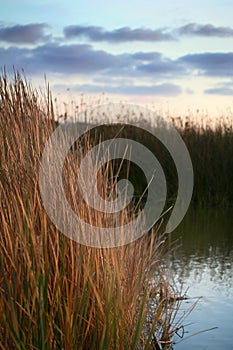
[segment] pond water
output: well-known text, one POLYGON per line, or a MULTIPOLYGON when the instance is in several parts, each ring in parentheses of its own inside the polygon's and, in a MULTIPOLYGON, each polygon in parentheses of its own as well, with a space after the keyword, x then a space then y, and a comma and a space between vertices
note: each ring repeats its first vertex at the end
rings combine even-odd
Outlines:
MULTIPOLYGON (((171 236, 172 240, 180 239, 181 246, 175 252, 172 258, 171 267, 176 280, 178 284, 183 285, 183 290, 189 288, 187 294, 191 299, 183 302, 180 311, 181 313, 188 310, 195 301, 197 297, 201 297, 196 306, 184 323, 184 324, 193 323, 185 327, 185 333, 183 338, 187 338, 174 346, 174 350, 192 350, 196 349, 201 350, 217 350, 221 349, 228 350, 233 349, 233 209, 196 209, 190 208, 186 216, 181 224, 171 236), (195 335, 190 337, 194 333, 208 329, 214 327, 218 327, 217 329, 195 335)), ((179 336, 176 336, 174 340, 179 341, 179 336)))

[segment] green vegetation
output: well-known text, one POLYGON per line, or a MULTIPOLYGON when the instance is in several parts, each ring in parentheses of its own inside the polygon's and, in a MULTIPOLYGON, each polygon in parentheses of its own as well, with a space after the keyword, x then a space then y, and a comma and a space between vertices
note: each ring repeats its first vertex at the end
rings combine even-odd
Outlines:
MULTIPOLYGON (((233 187, 231 181, 233 177, 233 118, 228 120, 223 119, 216 120, 215 125, 204 125, 204 121, 201 117, 194 123, 191 118, 186 117, 185 122, 180 118, 171 119, 173 124, 183 139, 189 151, 193 166, 194 174, 194 187, 193 191, 192 204, 199 206, 212 207, 229 207, 233 205, 233 187)), ((163 168, 167 181, 168 197, 167 195, 168 205, 174 203, 177 194, 178 186, 177 175, 175 165, 169 153, 163 145, 151 134, 141 129, 147 122, 147 129, 151 129, 155 133, 156 126, 154 126, 152 121, 148 122, 145 117, 143 120, 136 121, 138 128, 129 126, 122 123, 117 125, 107 125, 102 128, 101 135, 102 139, 107 139, 116 136, 130 138, 141 143, 151 150, 156 156, 163 168)), ((146 180, 141 171, 134 165, 130 165, 130 169, 131 179, 135 188, 137 198, 139 198, 147 186, 146 180)), ((125 178, 126 170, 121 174, 125 178)), ((169 138, 169 129, 167 131, 169 138)))
POLYGON ((194 186, 193 203, 203 206, 220 206, 225 207, 233 205, 233 187, 231 183, 233 176, 233 120, 226 121, 223 119, 217 121, 215 126, 208 126, 203 127, 201 121, 199 125, 187 122, 184 127, 180 126, 178 129, 190 153, 194 170, 194 186))
MULTIPOLYGON (((166 252, 163 235, 159 234, 159 228, 129 245, 113 249, 96 249, 80 245, 61 234, 49 219, 42 205, 38 182, 40 159, 45 143, 55 127, 53 106, 49 92, 45 98, 32 89, 18 74, 12 83, 5 75, 0 78, 0 350, 15 349, 97 349, 169 349, 174 333, 178 331, 180 324, 175 323, 175 318, 180 302, 180 296, 168 278, 165 261, 166 252)), ((106 219, 102 213, 92 211, 82 203, 77 195, 75 173, 78 159, 71 151, 64 166, 65 187, 72 207, 80 216, 104 226, 106 219)), ((100 177, 103 193, 107 195, 107 179, 106 172, 101 172, 100 177)), ((136 214, 126 210, 120 216, 123 223, 136 214)), ((85 141, 85 147, 91 147, 88 137, 85 141)), ((114 191, 114 183, 110 183, 110 188, 114 191)), ((110 164, 106 170, 112 172, 110 164)))

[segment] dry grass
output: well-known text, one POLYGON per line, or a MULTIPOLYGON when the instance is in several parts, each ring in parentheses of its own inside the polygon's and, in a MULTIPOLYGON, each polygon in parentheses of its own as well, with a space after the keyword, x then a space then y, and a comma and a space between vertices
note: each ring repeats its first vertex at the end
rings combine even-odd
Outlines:
MULTIPOLYGON (((38 182, 40 159, 45 143, 55 127, 52 103, 49 94, 44 99, 26 83, 20 76, 16 75, 13 82, 7 80, 6 75, 0 78, 0 301, 0 349, 117 349, 165 349, 169 347, 173 333, 178 329, 171 328, 177 310, 169 299, 171 288, 162 267, 164 255, 163 237, 154 231, 149 236, 145 236, 133 243, 117 248, 99 249, 83 246, 69 239, 60 233, 49 219, 42 205, 38 182)), ((104 223, 104 217, 91 211, 85 206, 80 210, 74 183, 75 163, 70 153, 64 168, 67 192, 70 196, 69 200, 75 210, 88 219, 104 223)), ((122 221, 128 220, 131 212, 123 212, 122 221)), ((102 179, 102 183, 106 183, 106 173, 102 173, 102 179)))

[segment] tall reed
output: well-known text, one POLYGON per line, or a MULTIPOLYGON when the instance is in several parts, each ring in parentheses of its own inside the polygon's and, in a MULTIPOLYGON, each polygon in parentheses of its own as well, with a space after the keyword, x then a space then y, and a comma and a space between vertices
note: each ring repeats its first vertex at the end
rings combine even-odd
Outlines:
MULTIPOLYGON (((116 248, 96 249, 79 244, 62 235, 50 220, 43 207, 38 182, 40 161, 45 143, 55 127, 53 107, 49 92, 44 98, 22 79, 20 75, 16 74, 13 81, 9 81, 4 74, 0 80, 0 350, 15 349, 121 349, 167 349, 170 345, 172 336, 177 329, 172 326, 177 311, 170 296, 175 293, 166 276, 164 268, 164 238, 155 231, 128 245, 116 248)), ((64 170, 68 198, 73 209, 88 220, 95 221, 104 226, 106 218, 84 206, 80 207, 80 203, 75 186, 75 161, 72 152, 68 155, 64 170)), ((103 172, 100 176, 106 186, 109 177, 103 172)), ((131 212, 124 212, 122 220, 130 219, 131 212)))
MULTIPOLYGON (((233 120, 232 115, 230 118, 222 116, 218 118, 213 122, 209 116, 202 116, 200 114, 196 120, 191 116, 180 118, 167 117, 172 123, 183 139, 190 154, 192 162, 194 174, 194 186, 193 191, 192 204, 203 207, 232 207, 233 203, 233 187, 231 183, 233 176, 233 120)), ((111 124, 103 127, 103 134, 107 139, 110 134, 113 138, 116 133, 118 136, 131 138, 143 144, 155 154, 163 168, 167 181, 168 200, 169 204, 174 203, 177 194, 178 180, 175 166, 168 151, 152 134, 156 135, 156 124, 157 120, 148 120, 146 115, 139 120, 134 120, 135 124, 139 126, 138 128, 132 128, 124 123, 123 119, 118 125, 112 126, 111 124), (153 132, 151 134, 142 129, 145 125, 153 132)), ((146 185, 146 181, 142 174, 136 168, 131 168, 131 172, 132 180, 135 186, 136 192, 142 193, 146 185)), ((167 132, 169 138, 169 128, 167 132)))

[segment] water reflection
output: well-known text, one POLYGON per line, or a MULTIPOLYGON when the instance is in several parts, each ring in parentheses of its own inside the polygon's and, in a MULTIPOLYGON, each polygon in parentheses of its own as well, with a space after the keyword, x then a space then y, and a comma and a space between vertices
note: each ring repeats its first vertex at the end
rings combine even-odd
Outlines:
MULTIPOLYGON (((189 287, 188 295, 192 297, 202 296, 203 297, 189 317, 189 321, 195 323, 191 326, 186 328, 187 335, 207 328, 218 326, 218 330, 193 337, 175 346, 175 350, 186 349, 226 349, 224 350, 233 349, 233 340, 231 337, 233 330, 233 210, 229 209, 225 210, 221 209, 190 209, 181 225, 171 236, 172 241, 177 240, 181 243, 181 247, 175 251, 172 257, 171 266, 177 281, 185 287, 189 287)), ((184 309, 190 307, 191 301, 187 304, 182 305, 184 309)))

